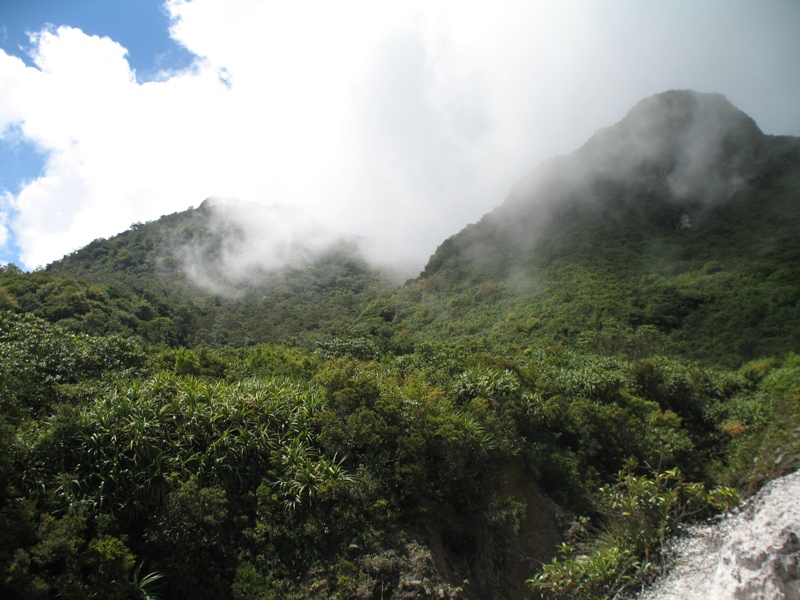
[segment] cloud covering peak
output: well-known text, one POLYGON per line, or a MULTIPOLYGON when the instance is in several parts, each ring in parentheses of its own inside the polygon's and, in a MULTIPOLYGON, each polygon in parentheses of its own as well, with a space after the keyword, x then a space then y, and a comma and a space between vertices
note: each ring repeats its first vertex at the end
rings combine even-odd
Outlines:
POLYGON ((262 275, 289 267, 303 267, 344 239, 341 235, 312 218, 299 208, 279 205, 267 206, 235 199, 218 197, 206 199, 197 210, 207 214, 206 227, 202 238, 189 241, 173 240, 171 251, 178 259, 188 278, 201 287, 222 295, 228 295, 262 275))
POLYGON ((800 118, 795 101, 800 91, 800 45, 792 26, 800 15, 797 3, 776 3, 768 8, 741 5, 735 12, 724 2, 670 4, 633 2, 610 8, 583 0, 554 3, 502 0, 490 6, 439 1, 386 5, 369 2, 296 2, 170 0, 171 35, 196 58, 188 68, 162 72, 155 80, 139 83, 120 43, 67 27, 48 28, 31 37, 32 66, 0 50, 0 129, 5 140, 15 132, 46 155, 43 172, 0 198, 0 238, 19 247, 19 261, 28 269, 54 260, 98 237, 113 235, 135 222, 182 210, 210 196, 233 196, 267 205, 295 205, 335 230, 383 241, 385 256, 420 268, 439 242, 498 205, 513 182, 538 161, 574 150, 598 128, 618 120, 635 101, 665 89, 685 87, 722 92, 769 131, 800 134, 800 118))

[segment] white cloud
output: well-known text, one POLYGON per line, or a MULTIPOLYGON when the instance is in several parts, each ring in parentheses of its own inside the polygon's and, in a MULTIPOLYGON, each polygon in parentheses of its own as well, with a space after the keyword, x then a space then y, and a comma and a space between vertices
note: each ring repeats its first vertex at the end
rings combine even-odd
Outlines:
POLYGON ((8 241, 9 237, 8 224, 9 216, 7 207, 10 206, 11 200, 11 195, 8 193, 4 193, 0 198, 0 248, 4 246, 8 241))
POLYGON ((36 69, 0 52, 0 130, 17 123, 24 136, 50 154, 43 174, 12 199, 15 217, 11 224, 26 268, 50 262, 100 236, 110 236, 137 222, 189 207, 210 196, 235 196, 260 203, 297 205, 329 226, 382 240, 393 258, 414 260, 418 270, 440 241, 500 203, 515 181, 537 162, 578 147, 592 132, 621 118, 639 98, 667 89, 685 87, 724 93, 765 127, 785 127, 781 133, 800 133, 800 118, 794 101, 800 91, 800 44, 788 24, 800 13, 797 4, 775 2, 769 10, 746 4, 675 2, 538 2, 503 0, 491 3, 419 2, 266 2, 259 0, 171 0, 172 35, 199 58, 190 69, 138 85, 119 43, 69 28, 41 32, 34 41, 36 69))
POLYGON ((210 198, 201 207, 212 215, 209 220, 211 237, 199 241, 169 240, 173 251, 181 260, 184 271, 197 284, 215 293, 223 295, 236 295, 240 285, 275 270, 290 266, 303 268, 314 255, 329 249, 338 242, 344 241, 338 233, 328 228, 299 209, 280 205, 265 206, 226 198, 210 198))

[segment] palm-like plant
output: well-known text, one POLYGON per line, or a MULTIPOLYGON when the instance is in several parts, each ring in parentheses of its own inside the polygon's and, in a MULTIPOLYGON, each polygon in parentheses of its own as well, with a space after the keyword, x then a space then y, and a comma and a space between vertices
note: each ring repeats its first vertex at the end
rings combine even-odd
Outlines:
POLYGON ((164 573, 156 571, 143 575, 141 573, 143 563, 140 563, 134 570, 131 583, 135 594, 141 600, 160 600, 160 596, 150 589, 154 583, 165 577, 164 573))

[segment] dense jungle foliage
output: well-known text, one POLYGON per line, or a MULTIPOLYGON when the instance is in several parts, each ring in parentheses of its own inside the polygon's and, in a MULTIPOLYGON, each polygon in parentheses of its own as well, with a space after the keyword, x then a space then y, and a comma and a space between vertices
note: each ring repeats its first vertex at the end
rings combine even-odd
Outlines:
MULTIPOLYGON (((680 522, 711 516, 800 464, 800 145, 796 139, 764 137, 747 118, 713 97, 710 104, 735 121, 736 145, 708 171, 721 186, 678 196, 661 149, 620 172, 601 164, 603 176, 576 175, 581 157, 596 151, 597 139, 557 166, 537 189, 519 186, 502 207, 443 243, 418 278, 396 288, 346 241, 279 271, 260 271, 226 291, 195 286, 178 243, 195 243, 209 265, 221 265, 225 240, 208 205, 135 226, 115 238, 95 242, 45 269, 26 274, 12 265, 0 266, 0 596, 9 598, 214 599, 609 598, 636 591, 660 571, 659 548, 680 522)), ((701 99, 678 94, 657 97, 658 114, 671 123, 701 99)), ((635 125, 625 121, 599 136, 603 146, 635 125)))
POLYGON ((600 527, 606 536, 635 536, 610 577, 564 582, 563 567, 551 565, 537 581, 590 590, 610 588, 619 577, 632 576, 681 513, 709 514, 734 499, 731 489, 703 487, 717 483, 751 484, 795 466, 800 446, 796 437, 779 434, 798 421, 800 356, 749 363, 736 371, 703 368, 661 356, 632 361, 554 350, 511 360, 462 348, 424 343, 405 355, 389 352, 370 361, 353 358, 345 347, 309 353, 281 346, 263 345, 247 349, 163 348, 155 353, 124 337, 76 334, 31 315, 4 311, 0 321, 3 481, 0 516, 3 522, 2 587, 10 598, 68 597, 262 598, 489 597, 503 589, 508 597, 526 593, 519 584, 548 562, 570 517, 584 515, 565 553, 587 542, 580 534, 600 527), (648 522, 648 534, 604 530, 626 522, 608 516, 609 488, 626 503, 637 503, 649 486, 661 486, 674 495, 638 518, 648 522))
MULTIPOLYGON (((94 334, 95 322, 101 320, 110 331, 140 336, 149 342, 187 345, 242 346, 297 339, 314 345, 310 340, 345 330, 358 315, 364 302, 397 286, 393 279, 367 263, 352 240, 342 238, 319 253, 280 269, 249 269, 246 279, 231 282, 227 279, 225 258, 232 246, 243 253, 236 242, 247 242, 247 234, 234 225, 218 226, 223 217, 207 201, 197 208, 163 217, 155 222, 134 224, 129 230, 111 239, 99 239, 37 273, 46 283, 50 274, 77 286, 75 280, 88 281, 111 293, 115 303, 125 308, 125 299, 136 304, 150 304, 150 309, 134 321, 93 315, 91 302, 74 300, 72 306, 57 295, 48 302, 61 307, 61 313, 52 318, 32 297, 22 298, 13 286, 6 286, 12 297, 38 315, 55 322, 60 318, 75 319, 70 324, 75 330, 94 334), (201 263, 202 286, 186 272, 201 263), (151 315, 159 317, 151 324, 151 315)), ((47 305, 48 288, 29 283, 25 292, 38 296, 39 303, 47 305)))

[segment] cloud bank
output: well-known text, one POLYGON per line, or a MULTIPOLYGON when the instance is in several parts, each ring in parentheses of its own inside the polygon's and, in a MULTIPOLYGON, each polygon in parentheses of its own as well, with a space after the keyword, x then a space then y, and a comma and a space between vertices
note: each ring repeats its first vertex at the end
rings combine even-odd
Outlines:
POLYGON ((304 268, 316 257, 340 243, 357 244, 357 240, 345 240, 340 234, 314 219, 298 208, 280 205, 266 206, 230 198, 208 198, 199 209, 208 212, 208 230, 202 239, 182 240, 169 240, 171 253, 176 256, 188 278, 197 285, 218 295, 227 296, 239 294, 242 288, 267 274, 287 267, 304 268))
POLYGON ((501 203, 510 187, 536 163, 579 147, 594 131, 617 121, 641 98, 673 87, 722 92, 769 133, 800 134, 800 42, 793 30, 800 14, 798 3, 679 2, 535 2, 508 0, 490 3, 410 2, 388 7, 372 2, 265 2, 254 0, 170 0, 171 35, 197 57, 190 68, 138 84, 121 44, 67 27, 44 29, 31 39, 33 67, 0 51, 0 132, 16 131, 48 156, 41 175, 0 198, 0 243, 17 243, 24 268, 44 265, 93 240, 118 233, 132 224, 196 205, 209 196, 232 196, 263 204, 296 206, 333 229, 382 241, 379 259, 420 267, 441 241, 501 203))

